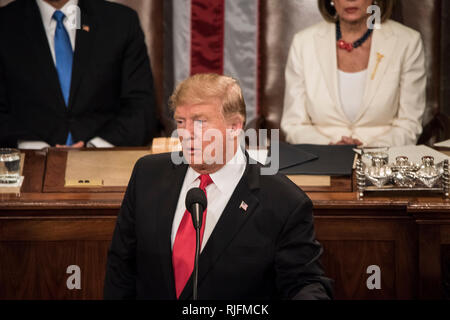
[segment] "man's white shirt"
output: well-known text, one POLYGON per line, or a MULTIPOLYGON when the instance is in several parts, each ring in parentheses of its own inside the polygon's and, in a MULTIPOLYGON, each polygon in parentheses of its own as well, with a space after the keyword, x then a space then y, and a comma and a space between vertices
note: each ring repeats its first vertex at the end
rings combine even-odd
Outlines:
MULTIPOLYGON (((56 10, 53 6, 43 0, 36 0, 40 11, 42 20, 47 37, 50 49, 55 64, 56 66, 55 47, 54 40, 57 23, 53 18, 53 15, 56 10)), ((78 0, 70 0, 59 10, 64 13, 66 17, 63 22, 64 26, 66 29, 69 35, 73 51, 75 51, 76 35, 76 30, 71 23, 67 17, 74 14, 72 7, 78 5, 78 0)))
MULTIPOLYGON (((213 183, 206 187, 207 199, 208 204, 207 208, 206 221, 201 248, 203 250, 232 195, 236 187, 244 174, 246 166, 246 156, 239 146, 237 151, 233 158, 223 167, 218 171, 210 175, 213 183)), ((189 190, 200 186, 200 174, 189 167, 185 176, 179 197, 172 226, 171 239, 172 249, 174 243, 177 231, 186 210, 185 201, 186 195, 189 190)))

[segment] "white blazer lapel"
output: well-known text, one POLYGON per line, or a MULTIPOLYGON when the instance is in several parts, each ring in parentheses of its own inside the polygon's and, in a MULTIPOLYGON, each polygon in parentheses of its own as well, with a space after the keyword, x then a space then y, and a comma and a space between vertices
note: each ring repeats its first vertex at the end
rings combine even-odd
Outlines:
POLYGON ((315 50, 314 54, 317 54, 322 71, 322 73, 325 79, 330 96, 333 102, 335 102, 336 107, 336 111, 340 114, 341 118, 348 122, 348 120, 342 108, 341 103, 338 85, 337 60, 336 41, 335 24, 327 23, 315 34, 315 50))
POLYGON ((382 29, 375 29, 373 33, 372 40, 371 51, 369 61, 368 70, 362 107, 355 120, 355 122, 359 121, 370 106, 372 101, 376 96, 378 92, 378 89, 383 80, 385 80, 384 76, 390 64, 391 59, 393 59, 397 39, 389 23, 382 24, 382 29))

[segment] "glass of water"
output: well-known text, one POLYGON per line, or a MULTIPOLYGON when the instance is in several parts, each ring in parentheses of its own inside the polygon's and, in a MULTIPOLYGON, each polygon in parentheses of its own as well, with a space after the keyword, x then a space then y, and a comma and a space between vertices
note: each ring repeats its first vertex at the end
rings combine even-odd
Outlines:
POLYGON ((21 158, 20 151, 16 149, 10 149, 0 148, 0 184, 13 184, 18 182, 20 178, 20 160, 21 158))

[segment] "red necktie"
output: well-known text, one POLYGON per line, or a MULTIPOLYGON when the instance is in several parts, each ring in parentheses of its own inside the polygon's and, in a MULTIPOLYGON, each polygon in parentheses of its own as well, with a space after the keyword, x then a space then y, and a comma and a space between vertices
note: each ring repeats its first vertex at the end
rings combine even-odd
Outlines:
MULTIPOLYGON (((173 247, 172 260, 174 271, 177 299, 180 296, 190 276, 193 271, 195 259, 196 237, 196 232, 192 221, 191 214, 186 210, 177 231, 173 247)), ((206 196, 206 187, 213 182, 209 175, 200 175, 200 184, 199 188, 203 190, 206 196)), ((202 218, 202 226, 200 232, 200 244, 201 246, 205 226, 206 214, 206 210, 204 210, 202 218)))

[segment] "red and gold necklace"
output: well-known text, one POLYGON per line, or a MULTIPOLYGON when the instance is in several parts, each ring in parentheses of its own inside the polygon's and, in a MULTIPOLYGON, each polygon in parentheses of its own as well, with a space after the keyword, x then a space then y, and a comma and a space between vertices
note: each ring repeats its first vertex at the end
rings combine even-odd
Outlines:
POLYGON ((354 49, 360 47, 369 37, 372 33, 374 29, 368 29, 366 33, 359 39, 353 43, 349 43, 343 40, 342 38, 342 34, 340 26, 340 22, 339 19, 336 23, 336 34, 337 44, 340 49, 344 49, 350 52, 354 49))

